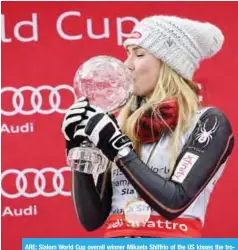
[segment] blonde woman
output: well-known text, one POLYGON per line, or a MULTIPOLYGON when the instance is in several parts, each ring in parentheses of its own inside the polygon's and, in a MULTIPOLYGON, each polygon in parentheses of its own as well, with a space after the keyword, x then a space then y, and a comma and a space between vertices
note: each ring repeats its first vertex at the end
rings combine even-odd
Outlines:
POLYGON ((99 108, 89 104, 87 99, 83 98, 69 108, 63 123, 63 131, 67 138, 68 149, 80 144, 81 140, 86 137, 94 143, 108 158, 112 163, 105 173, 100 175, 96 187, 91 174, 73 170, 73 176, 72 189, 76 211, 80 222, 84 228, 89 231, 95 230, 106 223, 105 237, 201 237, 201 231, 205 220, 206 210, 212 190, 223 171, 234 144, 233 134, 229 121, 223 113, 214 107, 201 107, 198 98, 199 90, 192 78, 201 61, 214 55, 221 49, 224 38, 221 31, 214 25, 172 16, 153 16, 141 20, 134 28, 130 36, 123 44, 128 54, 125 63, 134 80, 132 98, 121 111, 118 120, 121 128, 114 119, 99 108))

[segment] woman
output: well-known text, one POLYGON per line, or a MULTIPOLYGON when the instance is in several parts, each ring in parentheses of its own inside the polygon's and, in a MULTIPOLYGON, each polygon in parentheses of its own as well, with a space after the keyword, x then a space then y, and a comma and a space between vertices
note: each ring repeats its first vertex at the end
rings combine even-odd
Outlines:
POLYGON ((124 43, 128 56, 125 63, 134 80, 132 98, 121 111, 119 116, 120 130, 116 121, 99 108, 92 105, 84 98, 71 106, 65 116, 62 129, 67 140, 68 150, 81 142, 85 137, 92 141, 105 155, 113 163, 104 174, 100 175, 96 187, 91 174, 77 171, 73 171, 73 179, 72 188, 75 207, 80 222, 88 231, 92 231, 106 223, 105 237, 201 237, 201 231, 204 224, 206 210, 210 195, 216 182, 221 175, 233 147, 234 141, 231 126, 225 115, 217 109, 212 107, 201 107, 198 98, 199 90, 192 78, 201 61, 214 55, 221 49, 223 41, 223 35, 217 27, 211 24, 170 16, 152 16, 144 19, 135 26, 130 36, 124 43))

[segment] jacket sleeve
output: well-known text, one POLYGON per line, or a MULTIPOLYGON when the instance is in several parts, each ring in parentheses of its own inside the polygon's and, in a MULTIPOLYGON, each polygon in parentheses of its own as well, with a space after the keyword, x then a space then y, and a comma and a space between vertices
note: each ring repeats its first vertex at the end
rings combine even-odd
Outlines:
POLYGON ((77 216, 82 226, 88 231, 92 231, 98 228, 103 225, 108 216, 111 209, 112 186, 111 185, 111 171, 107 171, 106 175, 105 189, 104 186, 104 177, 101 173, 98 178, 97 185, 95 186, 92 174, 87 174, 72 170, 72 196, 77 216))
POLYGON ((190 206, 190 205, 202 191, 225 162, 232 151, 234 144, 234 138, 230 124, 225 115, 215 108, 211 108, 203 114, 182 150, 176 162, 174 170, 170 179, 166 179, 153 172, 148 166, 139 159, 134 151, 130 152, 127 156, 118 160, 117 164, 120 169, 128 179, 143 199, 156 211, 169 220, 171 220, 177 217, 190 206))

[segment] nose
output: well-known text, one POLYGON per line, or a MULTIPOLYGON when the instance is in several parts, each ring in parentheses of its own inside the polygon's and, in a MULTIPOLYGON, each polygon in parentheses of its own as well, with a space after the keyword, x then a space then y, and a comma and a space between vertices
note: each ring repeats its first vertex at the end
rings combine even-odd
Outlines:
POLYGON ((129 56, 124 62, 125 67, 131 72, 135 69, 134 64, 133 65, 132 60, 130 60, 129 56))

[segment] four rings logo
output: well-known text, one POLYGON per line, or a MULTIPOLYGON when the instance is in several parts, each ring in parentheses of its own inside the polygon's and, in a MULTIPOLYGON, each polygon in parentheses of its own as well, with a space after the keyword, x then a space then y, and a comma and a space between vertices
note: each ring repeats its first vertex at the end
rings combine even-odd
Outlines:
MULTIPOLYGON (((4 94, 11 93, 12 106, 11 110, 1 109, 2 114, 6 116, 12 116, 18 114, 27 115, 31 115, 37 113, 46 115, 51 114, 55 112, 61 113, 65 113, 67 109, 62 109, 61 105, 63 98, 62 94, 65 93, 64 91, 70 92, 73 96, 74 100, 74 91, 72 86, 66 85, 60 85, 55 87, 47 85, 44 85, 39 87, 25 86, 19 88, 11 87, 4 87, 0 90, 2 99, 4 94), (26 109, 24 104, 28 101, 30 104, 31 108, 26 109), (43 108, 43 102, 48 102, 49 106, 48 108, 43 108), (48 97, 43 96, 43 91, 48 91, 49 93, 48 97), (26 99, 29 97, 26 97, 27 92, 30 92, 30 101, 26 99)), ((4 101, 1 105, 3 106, 4 101)), ((9 108, 9 105, 6 106, 9 108)))
POLYGON ((70 167, 63 167, 59 169, 48 167, 49 168, 39 169, 30 168, 22 170, 14 169, 8 169, 2 172, 1 179, 1 194, 5 197, 11 199, 21 197, 34 198, 38 196, 51 197, 58 195, 66 196, 70 196, 71 194, 70 190, 65 190, 65 179, 63 173, 66 172, 70 172, 70 167), (10 191, 10 189, 14 188, 14 191, 10 191), (11 177, 14 177, 13 182, 12 181, 11 177), (48 187, 50 183, 50 191, 48 187), (32 176, 33 174, 33 178, 29 178, 32 176), (8 185, 10 181, 11 185, 8 185))

